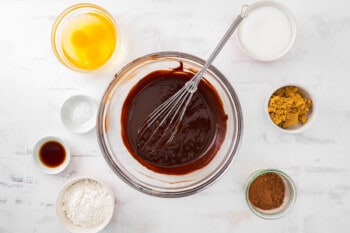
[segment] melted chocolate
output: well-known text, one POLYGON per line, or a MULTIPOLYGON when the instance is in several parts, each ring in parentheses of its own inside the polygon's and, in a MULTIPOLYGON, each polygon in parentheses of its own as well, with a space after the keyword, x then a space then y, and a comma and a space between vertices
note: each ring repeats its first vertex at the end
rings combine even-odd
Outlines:
POLYGON ((181 66, 173 70, 161 70, 150 73, 137 83, 130 91, 124 103, 123 107, 121 120, 123 141, 129 151, 135 159, 148 168, 157 172, 168 174, 185 174, 201 168, 208 164, 213 158, 219 149, 225 137, 227 116, 224 111, 221 100, 214 88, 203 78, 199 84, 198 89, 194 94, 184 116, 179 129, 173 141, 155 152, 149 153, 150 150, 140 150, 139 145, 141 140, 138 134, 139 128, 151 112, 183 86, 194 74, 190 72, 183 71, 181 66))

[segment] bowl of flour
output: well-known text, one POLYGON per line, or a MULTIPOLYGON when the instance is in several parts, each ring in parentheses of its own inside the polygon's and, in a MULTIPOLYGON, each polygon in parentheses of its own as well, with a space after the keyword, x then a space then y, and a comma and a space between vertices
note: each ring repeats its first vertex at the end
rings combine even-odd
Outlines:
POLYGON ((100 231, 107 226, 111 219, 114 211, 114 197, 110 189, 99 181, 93 178, 87 177, 77 177, 67 182, 60 190, 56 202, 56 211, 59 219, 67 230, 73 233, 95 233, 100 231))

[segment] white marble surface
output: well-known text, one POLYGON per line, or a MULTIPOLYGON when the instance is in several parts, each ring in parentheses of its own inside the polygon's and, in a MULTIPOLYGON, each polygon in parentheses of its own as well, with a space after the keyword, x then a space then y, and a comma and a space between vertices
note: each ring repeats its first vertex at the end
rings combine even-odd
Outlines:
POLYGON ((291 52, 277 62, 265 63, 257 62, 244 55, 239 49, 233 37, 214 63, 229 79, 237 92, 243 108, 245 125, 243 142, 238 157, 224 176, 217 182, 204 191, 193 196, 177 199, 160 199, 137 192, 122 182, 108 167, 99 150, 95 131, 85 135, 76 135, 66 131, 59 118, 59 107, 65 99, 74 94, 87 94, 99 101, 107 85, 113 78, 113 74, 128 62, 137 57, 152 52, 170 50, 186 52, 206 58, 243 4, 253 2, 225 0, 210 1, 192 0, 144 0, 91 1, 106 8, 112 14, 120 28, 122 45, 118 60, 113 66, 99 73, 91 75, 74 72, 62 66, 53 55, 50 43, 51 27, 56 16, 64 9, 77 1, 66 1, 0 0, 0 225, 0 233, 15 233, 66 232, 55 215, 55 200, 58 190, 67 180, 80 175, 89 175, 103 179, 112 187, 116 195, 116 210, 111 222, 103 232, 143 233, 184 232, 242 232, 297 233, 330 232, 345 233, 350 231, 350 106, 349 102, 350 96, 350 18, 349 14, 350 2, 345 0, 280 1, 291 9, 295 15, 298 25, 297 41, 291 52), (260 219, 249 211, 244 198, 245 181, 251 173, 258 169, 271 167, 281 169, 290 175, 296 184, 298 194, 296 204, 290 213, 282 219, 270 221, 260 219), (314 124, 302 134, 292 135, 281 133, 270 125, 263 111, 264 99, 272 87, 288 82, 299 83, 314 91, 319 111, 314 124), (72 162, 66 171, 58 175, 45 175, 36 168, 31 156, 33 145, 41 136, 53 135, 63 138, 69 143, 73 156, 72 162))

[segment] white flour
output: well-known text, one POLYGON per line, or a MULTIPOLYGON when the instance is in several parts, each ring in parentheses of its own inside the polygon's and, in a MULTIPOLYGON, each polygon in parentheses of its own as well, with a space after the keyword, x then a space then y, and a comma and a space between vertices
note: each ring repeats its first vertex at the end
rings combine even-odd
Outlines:
POLYGON ((75 183, 65 190, 62 200, 63 206, 63 210, 66 214, 67 218, 75 225, 84 227, 88 228, 91 227, 95 227, 103 223, 110 214, 113 209, 114 202, 111 196, 107 190, 94 180, 86 179, 87 180, 82 180, 75 183))

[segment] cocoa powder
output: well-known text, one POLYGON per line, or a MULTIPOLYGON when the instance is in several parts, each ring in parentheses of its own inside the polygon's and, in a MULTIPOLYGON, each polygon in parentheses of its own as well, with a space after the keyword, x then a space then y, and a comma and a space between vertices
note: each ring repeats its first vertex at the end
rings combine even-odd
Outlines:
POLYGON ((263 210, 269 210, 277 208, 281 206, 283 202, 285 194, 285 185, 281 177, 277 174, 272 172, 268 172, 257 177, 251 184, 249 190, 248 196, 249 200, 254 206, 263 210))

